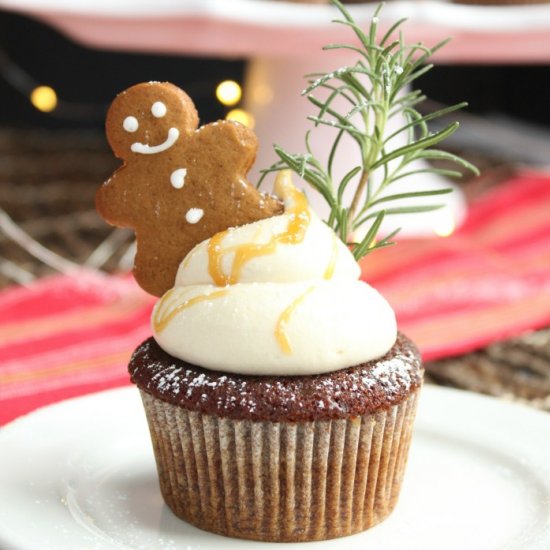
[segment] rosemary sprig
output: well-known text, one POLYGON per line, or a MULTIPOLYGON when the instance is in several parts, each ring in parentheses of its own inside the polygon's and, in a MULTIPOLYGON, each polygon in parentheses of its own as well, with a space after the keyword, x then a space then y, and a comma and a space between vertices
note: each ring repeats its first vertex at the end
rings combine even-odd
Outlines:
POLYGON ((273 146, 280 160, 263 172, 259 184, 268 173, 289 167, 324 197, 330 208, 330 214, 326 222, 353 251, 355 258, 359 259, 376 249, 393 244, 391 240, 400 229, 395 230, 382 239, 377 240, 377 234, 385 217, 395 214, 427 212, 442 207, 438 205, 415 204, 410 206, 391 207, 392 200, 415 199, 448 193, 450 189, 387 193, 388 187, 402 178, 425 173, 431 173, 458 178, 461 172, 428 167, 420 169, 409 166, 413 161, 421 159, 446 159, 478 175, 477 167, 453 154, 433 148, 457 130, 459 123, 453 123, 436 133, 430 133, 427 122, 465 107, 467 103, 460 103, 424 116, 415 109, 425 98, 419 90, 409 91, 404 90, 411 82, 433 67, 425 62, 436 51, 445 45, 448 39, 431 48, 419 44, 405 45, 400 28, 405 18, 393 24, 381 38, 377 39, 377 27, 383 4, 378 5, 367 32, 359 26, 339 0, 331 0, 343 17, 333 22, 350 27, 360 44, 328 44, 324 50, 344 49, 356 52, 359 58, 354 65, 346 66, 325 74, 308 75, 308 85, 302 93, 318 111, 309 117, 314 127, 327 126, 334 128, 336 135, 325 164, 316 158, 310 145, 310 131, 306 136, 306 153, 298 154, 288 152, 278 145, 273 146), (349 136, 358 148, 358 161, 339 181, 334 181, 333 166, 344 136, 349 136), (387 136, 387 122, 398 113, 404 118, 406 124, 387 136), (391 149, 391 141, 401 133, 407 136, 406 145, 391 149), (340 113, 334 105, 335 100, 344 98, 348 112, 340 113), (344 203, 344 191, 350 187, 354 189, 350 205, 344 203), (361 228, 365 236, 357 243, 352 237, 361 228), (382 174, 374 182, 373 173, 382 174), (392 39, 399 30, 398 39, 392 39))

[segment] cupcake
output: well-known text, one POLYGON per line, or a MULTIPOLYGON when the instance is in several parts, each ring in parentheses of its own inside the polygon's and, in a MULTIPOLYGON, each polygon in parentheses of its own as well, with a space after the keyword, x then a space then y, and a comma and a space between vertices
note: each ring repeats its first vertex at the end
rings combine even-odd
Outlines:
POLYGON ((388 516, 397 502, 407 460, 422 371, 417 350, 406 337, 400 334, 391 350, 379 359, 323 375, 279 376, 235 375, 198 367, 169 355, 151 337, 136 350, 130 363, 132 379, 140 389, 148 420, 163 498, 177 516, 202 529, 227 536, 265 541, 315 541, 350 535, 372 527, 388 516))
POLYGON ((227 536, 265 541, 313 541, 349 535, 371 527, 386 517, 396 504, 405 467, 422 373, 419 353, 405 336, 397 335, 395 319, 389 304, 373 289, 359 279, 360 269, 349 250, 308 206, 302 193, 293 187, 288 171, 279 173, 275 191, 284 201, 285 213, 222 232, 198 244, 181 262, 174 286, 158 302, 151 318, 154 337, 139 346, 128 366, 132 379, 140 389, 151 433, 163 498, 176 515, 200 528, 227 536))
POLYGON ((153 336, 136 349, 129 364, 130 377, 140 390, 150 430, 163 498, 176 515, 199 528, 226 536, 263 541, 316 541, 359 533, 385 519, 397 503, 406 464, 423 372, 418 350, 397 328, 393 310, 381 295, 360 278, 360 258, 390 243, 397 230, 376 238, 386 215, 433 210, 437 205, 392 206, 396 200, 443 194, 445 189, 387 193, 386 189, 399 179, 417 173, 408 165, 417 158, 442 157, 476 170, 458 157, 427 149, 455 131, 455 124, 436 134, 427 134, 426 119, 415 110, 421 92, 403 93, 402 88, 429 68, 421 66, 431 51, 424 46, 407 45, 401 40, 388 46, 389 34, 377 41, 378 7, 367 34, 359 28, 341 3, 331 0, 365 48, 358 63, 320 76, 303 92, 319 111, 311 120, 336 132, 327 162, 315 158, 308 134, 305 154, 292 154, 275 145, 280 161, 264 172, 277 172, 273 195, 260 194, 245 178, 255 158, 257 143, 252 131, 234 122, 220 121, 198 128, 198 116, 188 95, 171 84, 150 82, 130 88, 116 99, 107 116, 107 135, 115 153, 125 163, 98 191, 97 208, 110 224, 134 227, 138 241, 134 272, 140 285, 159 298, 152 315, 153 336), (323 222, 308 205, 305 194, 293 185, 291 171, 327 199, 331 215, 323 222), (332 172, 340 147, 350 147, 344 136, 359 146, 358 164, 337 181, 332 172), (400 113, 410 122, 386 138, 386 120, 400 113), (408 134, 408 145, 390 150, 389 141, 402 130, 408 134), (350 110, 340 114, 332 102, 340 94, 350 110), (345 202, 348 190, 354 190, 351 201, 345 202), (314 94, 324 90, 324 100, 314 94))

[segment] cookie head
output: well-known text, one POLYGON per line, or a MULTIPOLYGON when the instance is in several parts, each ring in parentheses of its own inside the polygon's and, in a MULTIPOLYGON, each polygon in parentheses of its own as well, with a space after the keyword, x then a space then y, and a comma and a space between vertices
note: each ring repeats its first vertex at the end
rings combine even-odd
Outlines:
POLYGON ((136 157, 144 157, 161 154, 170 151, 198 127, 198 114, 190 98, 179 88, 169 83, 150 82, 136 85, 119 94, 108 111, 106 122, 106 135, 113 151, 118 158, 129 160, 136 157))

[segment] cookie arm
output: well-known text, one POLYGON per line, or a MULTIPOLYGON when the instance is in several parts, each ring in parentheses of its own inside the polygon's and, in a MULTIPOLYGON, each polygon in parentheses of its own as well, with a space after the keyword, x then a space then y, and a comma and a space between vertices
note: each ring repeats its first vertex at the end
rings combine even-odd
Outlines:
POLYGON ((132 200, 130 202, 125 186, 127 189, 127 181, 125 185, 123 180, 127 180, 128 177, 126 166, 122 166, 107 180, 101 186, 96 193, 95 202, 96 208, 100 215, 110 224, 119 227, 133 227, 133 221, 135 214, 132 200))
POLYGON ((195 153, 204 152, 210 156, 213 170, 220 170, 227 174, 236 174, 244 178, 255 161, 258 144, 257 138, 251 130, 239 123, 231 121, 219 121, 201 127, 195 134, 192 147, 195 153))
MULTIPOLYGON (((249 196, 251 202, 258 202, 258 212, 255 219, 260 219, 282 213, 283 209, 282 203, 274 197, 267 195, 263 197, 245 177, 255 161, 258 145, 257 137, 251 130, 239 123, 231 121, 219 121, 201 127, 195 134, 192 144, 189 149, 192 157, 207 154, 209 159, 208 167, 210 180, 215 181, 221 178, 225 183, 239 181, 246 187, 244 193, 249 196)), ((252 220, 241 220, 240 223, 248 223, 252 220)), ((204 169, 206 164, 201 163, 204 169)), ((239 192, 243 192, 241 187, 239 192)))

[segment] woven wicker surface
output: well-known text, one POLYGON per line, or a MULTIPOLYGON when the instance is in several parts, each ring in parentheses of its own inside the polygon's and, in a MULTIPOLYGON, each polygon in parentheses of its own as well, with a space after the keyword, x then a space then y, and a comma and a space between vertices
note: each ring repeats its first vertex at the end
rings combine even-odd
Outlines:
MULTIPOLYGON (((132 232, 109 228, 94 210, 94 197, 97 185, 109 176, 117 165, 101 134, 74 132, 5 131, 0 131, 0 202, 4 229, 13 221, 13 227, 21 229, 59 257, 81 264, 101 265, 108 271, 116 270, 132 242, 132 232), (95 250, 108 238, 107 254, 95 250)), ((550 329, 522 335, 467 355, 428 363, 428 382, 466 389, 520 401, 550 411, 550 329)), ((25 236, 9 234, 0 230, 0 289, 16 281, 26 281, 56 271, 38 260, 14 240, 14 236, 21 241, 25 236)), ((471 199, 510 175, 513 168, 497 159, 482 158, 469 154, 480 168, 487 168, 483 177, 465 182, 465 193, 471 199)))
MULTIPOLYGON (((2 131, 0 135, 0 207, 18 226, 48 249, 63 257, 84 264, 100 243, 113 232, 94 210, 94 196, 98 183, 104 180, 114 169, 116 162, 101 135, 78 133, 49 133, 17 131, 2 131)), ((32 256, 4 232, 0 232, 0 256, 3 264, 0 270, 0 288, 18 280, 17 275, 25 276, 25 271, 38 277, 55 271, 32 256)), ((120 246, 113 258, 108 261, 105 267, 109 270, 113 270, 126 247, 120 246)), ((131 232, 118 230, 115 234, 122 244, 131 240, 131 232)))

